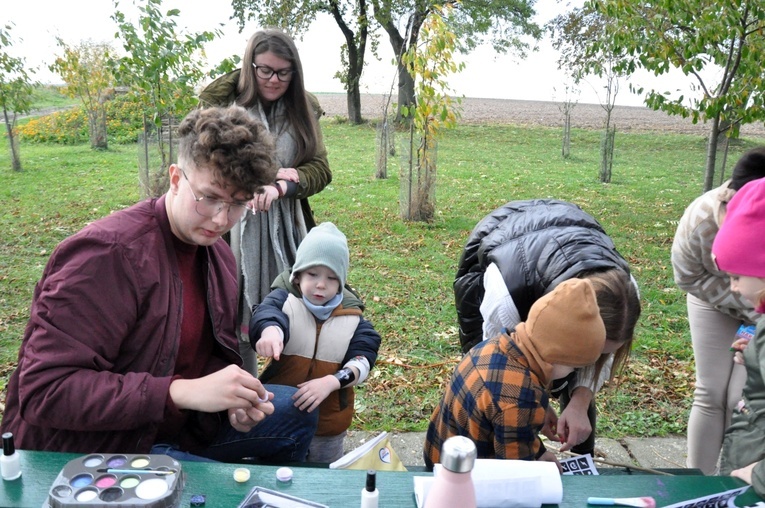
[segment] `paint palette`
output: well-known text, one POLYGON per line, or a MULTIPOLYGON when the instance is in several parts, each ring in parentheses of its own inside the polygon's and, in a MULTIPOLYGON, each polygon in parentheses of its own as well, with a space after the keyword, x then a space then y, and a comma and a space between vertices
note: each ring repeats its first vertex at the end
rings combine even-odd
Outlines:
POLYGON ((179 462, 165 455, 92 454, 69 461, 59 474, 50 489, 47 503, 42 508, 90 508, 95 507, 174 508, 179 506, 184 482, 184 475, 179 462))

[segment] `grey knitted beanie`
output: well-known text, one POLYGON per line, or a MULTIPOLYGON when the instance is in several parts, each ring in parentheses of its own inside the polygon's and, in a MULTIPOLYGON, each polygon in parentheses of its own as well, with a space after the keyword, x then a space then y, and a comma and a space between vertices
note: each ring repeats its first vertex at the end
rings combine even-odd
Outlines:
POLYGON ((324 222, 311 229, 298 247, 295 263, 293 267, 290 282, 294 282, 297 273, 314 266, 325 266, 331 269, 340 279, 340 291, 345 284, 349 265, 349 252, 345 235, 331 222, 324 222))

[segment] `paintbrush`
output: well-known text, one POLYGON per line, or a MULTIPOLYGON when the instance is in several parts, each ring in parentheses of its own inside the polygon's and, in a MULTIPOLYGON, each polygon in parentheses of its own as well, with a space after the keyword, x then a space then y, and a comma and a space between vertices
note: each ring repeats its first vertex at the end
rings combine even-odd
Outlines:
POLYGON ((595 505, 607 505, 614 506, 612 505, 628 506, 640 508, 656 508, 656 504, 654 498, 650 497, 617 498, 589 497, 587 500, 588 504, 595 505))
POLYGON ((106 469, 98 469, 97 472, 103 472, 115 474, 144 474, 167 475, 171 475, 177 472, 174 470, 167 470, 163 469, 159 470, 145 469, 120 469, 108 468, 106 469))

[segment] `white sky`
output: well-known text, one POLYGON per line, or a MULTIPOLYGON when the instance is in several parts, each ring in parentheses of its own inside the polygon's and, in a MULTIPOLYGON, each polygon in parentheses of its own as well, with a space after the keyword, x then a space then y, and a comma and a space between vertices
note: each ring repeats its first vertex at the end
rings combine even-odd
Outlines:
MULTIPOLYGON (((4 25, 11 21, 15 24, 11 32, 15 41, 22 40, 11 52, 16 56, 25 56, 28 66, 40 68, 35 78, 44 83, 58 83, 61 79, 46 68, 60 50, 55 41, 57 35, 72 46, 87 38, 97 42, 109 42, 121 50, 121 44, 114 39, 117 25, 109 18, 115 9, 111 0, 3 0, 0 22, 4 25)), ((498 55, 489 47, 480 48, 466 58, 467 66, 463 72, 450 78, 451 87, 456 94, 468 97, 550 101, 564 99, 565 77, 556 67, 557 54, 547 39, 539 43, 539 51, 531 53, 525 61, 511 55, 498 55)), ((181 12, 177 20, 180 29, 188 33, 214 29, 223 23, 224 37, 205 46, 210 67, 225 57, 243 52, 248 38, 259 27, 251 21, 240 34, 236 22, 228 19, 233 13, 230 0, 164 0, 162 9, 179 8, 181 12)), ((302 39, 297 42, 303 64, 307 90, 314 92, 344 92, 342 85, 333 75, 340 69, 340 48, 344 40, 338 27, 329 16, 321 16, 302 39)), ((388 93, 396 79, 392 51, 386 35, 381 33, 379 63, 369 52, 362 80, 362 93, 388 93)), ((689 83, 684 76, 655 78, 647 74, 632 76, 632 83, 663 90, 674 90, 689 83)), ((556 0, 538 0, 536 6, 540 25, 564 9, 556 0)), ((581 83, 578 101, 582 103, 599 103, 598 93, 602 94, 602 83, 581 83)), ((623 80, 616 101, 618 105, 642 106, 642 99, 628 91, 628 82, 623 80)), ((137 21, 137 11, 130 0, 122 0, 119 7, 126 15, 134 14, 137 21)))

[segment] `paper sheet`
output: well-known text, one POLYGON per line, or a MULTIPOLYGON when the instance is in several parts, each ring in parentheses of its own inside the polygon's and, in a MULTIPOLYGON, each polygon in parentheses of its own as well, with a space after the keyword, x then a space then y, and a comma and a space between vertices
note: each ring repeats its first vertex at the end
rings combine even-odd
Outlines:
MULTIPOLYGON (((550 462, 489 459, 477 459, 472 474, 476 492, 478 508, 512 508, 521 507, 532 508, 539 507, 543 504, 559 504, 562 500, 562 482, 556 465, 550 462)), ((423 506, 429 489, 434 481, 434 477, 415 476, 414 481, 414 489, 418 508, 423 506)), ((436 463, 433 475, 438 475, 441 465, 436 463)))
POLYGON ((586 455, 581 455, 559 460, 561 466, 563 475, 600 475, 591 456, 588 454, 586 455))
POLYGON ((732 489, 724 492, 701 497, 676 503, 666 507, 667 508, 711 508, 734 507, 736 506, 734 502, 736 497, 749 489, 749 485, 741 488, 732 489))

